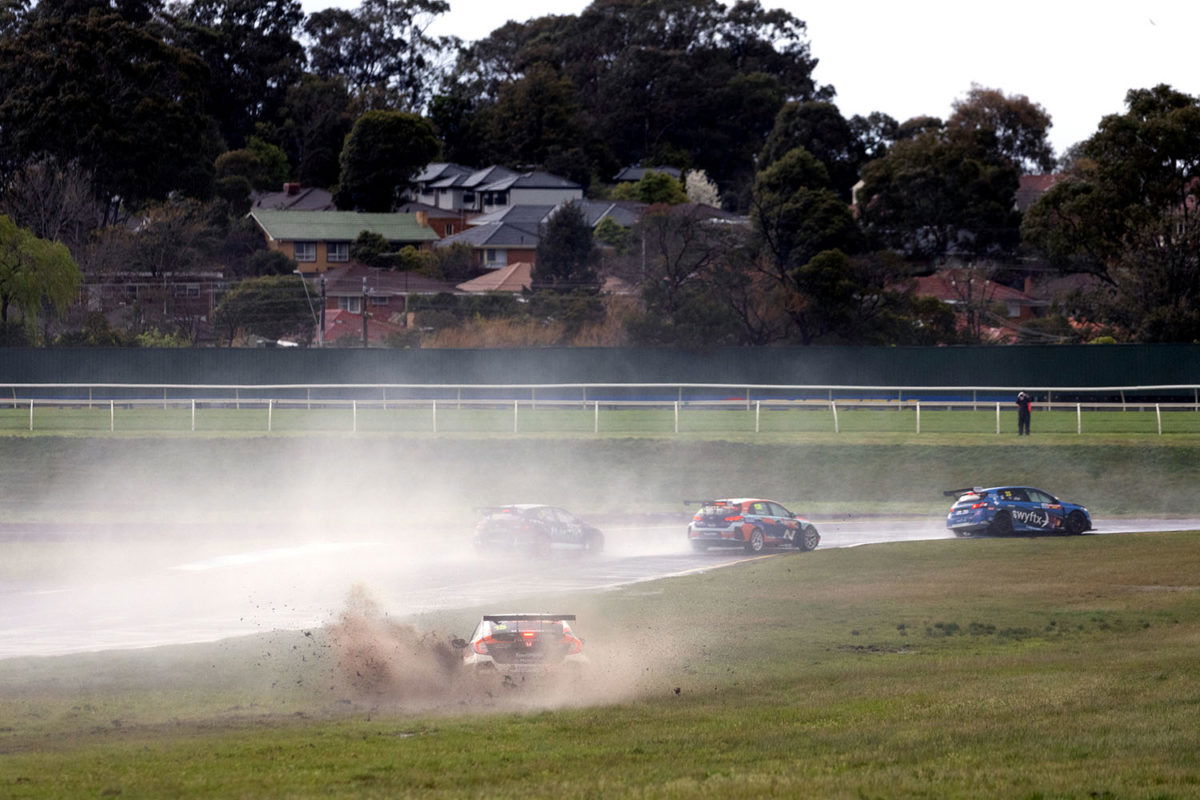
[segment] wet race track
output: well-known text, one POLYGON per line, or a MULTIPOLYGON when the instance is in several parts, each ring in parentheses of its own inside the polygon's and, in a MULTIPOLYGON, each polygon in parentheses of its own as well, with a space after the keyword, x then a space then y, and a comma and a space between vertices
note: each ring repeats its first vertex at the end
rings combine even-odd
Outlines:
MULTIPOLYGON (((683 524, 604 525, 608 545, 603 555, 587 557, 575 552, 554 553, 547 564, 519 558, 482 558, 471 551, 466 534, 447 547, 445 538, 367 531, 294 541, 279 531, 259 531, 250 538, 219 530, 187 531, 91 531, 64 527, 14 526, 0 530, 0 540, 26 543, 44 553, 38 570, 0 586, 0 658, 199 642, 273 630, 315 627, 335 620, 353 586, 362 584, 391 616, 492 604, 505 611, 518 598, 562 592, 594 591, 736 564, 754 556, 735 550, 694 553, 686 546, 683 524), (45 568, 45 549, 55 554, 50 568, 45 568)), ((822 549, 952 537, 939 519, 814 519, 822 534, 822 549)), ((1200 529, 1200 518, 1183 519, 1134 519, 1098 524, 1097 534, 1200 529)))

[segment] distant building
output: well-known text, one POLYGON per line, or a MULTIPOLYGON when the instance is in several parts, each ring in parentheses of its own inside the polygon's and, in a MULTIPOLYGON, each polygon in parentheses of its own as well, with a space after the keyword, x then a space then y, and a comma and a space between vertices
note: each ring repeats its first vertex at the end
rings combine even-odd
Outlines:
POLYGON ((283 211, 264 209, 252 209, 250 216, 263 232, 269 249, 281 252, 296 261, 302 273, 319 273, 350 262, 350 246, 362 232, 378 233, 395 249, 407 246, 427 248, 440 237, 418 214, 384 213, 364 213, 345 211, 283 211))

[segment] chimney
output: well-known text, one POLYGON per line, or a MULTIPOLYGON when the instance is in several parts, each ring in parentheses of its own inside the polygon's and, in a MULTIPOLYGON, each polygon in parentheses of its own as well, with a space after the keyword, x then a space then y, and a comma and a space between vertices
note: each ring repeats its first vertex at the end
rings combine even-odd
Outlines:
POLYGON ((293 196, 299 194, 302 185, 298 182, 286 182, 283 186, 283 190, 286 195, 293 196))

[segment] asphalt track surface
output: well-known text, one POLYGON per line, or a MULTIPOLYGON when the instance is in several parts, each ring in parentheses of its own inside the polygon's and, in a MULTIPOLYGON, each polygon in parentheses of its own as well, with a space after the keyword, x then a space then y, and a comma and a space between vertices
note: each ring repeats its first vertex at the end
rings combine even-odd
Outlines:
MULTIPOLYGON (((361 586, 393 617, 441 609, 493 606, 497 611, 532 610, 514 607, 522 598, 555 593, 590 592, 735 565, 755 557, 806 557, 793 551, 756 556, 735 550, 692 553, 684 538, 685 523, 623 524, 606 524, 607 551, 592 558, 576 552, 554 552, 544 563, 522 558, 477 556, 463 537, 436 548, 423 532, 370 531, 354 538, 311 538, 295 542, 279 531, 257 532, 252 538, 229 531, 206 531, 204 536, 154 535, 154 530, 116 535, 62 526, 0 528, 0 542, 27 540, 54 549, 54 564, 0 586, 0 658, 52 655, 210 641, 273 630, 313 628, 336 621, 352 588, 361 586)), ((863 518, 816 520, 824 549, 950 538, 940 519, 863 518)), ((1200 529, 1200 518, 1102 520, 1094 534, 1200 529)))

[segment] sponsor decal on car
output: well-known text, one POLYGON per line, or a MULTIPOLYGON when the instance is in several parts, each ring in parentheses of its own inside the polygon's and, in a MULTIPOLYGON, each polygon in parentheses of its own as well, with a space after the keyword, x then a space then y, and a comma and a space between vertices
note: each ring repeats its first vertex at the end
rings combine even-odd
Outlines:
POLYGON ((1048 512, 1035 510, 1026 510, 1016 509, 1011 512, 1013 519, 1017 520, 1025 524, 1040 527, 1051 527, 1051 516, 1048 512))

